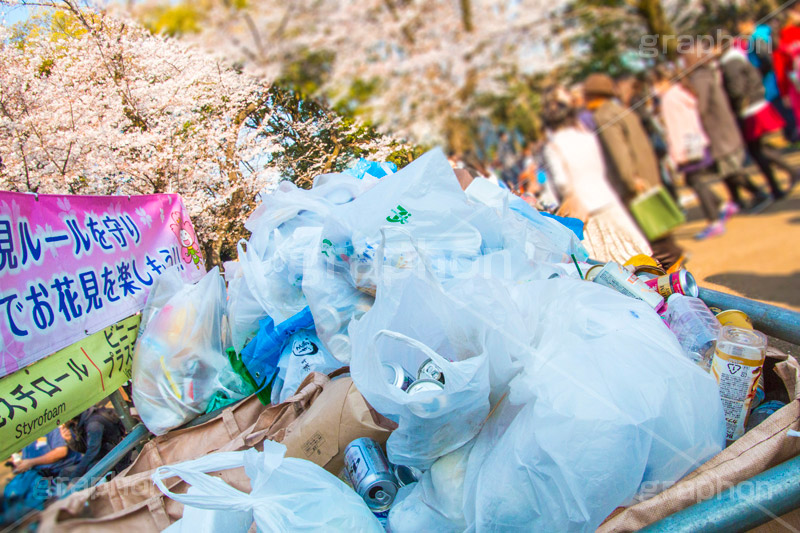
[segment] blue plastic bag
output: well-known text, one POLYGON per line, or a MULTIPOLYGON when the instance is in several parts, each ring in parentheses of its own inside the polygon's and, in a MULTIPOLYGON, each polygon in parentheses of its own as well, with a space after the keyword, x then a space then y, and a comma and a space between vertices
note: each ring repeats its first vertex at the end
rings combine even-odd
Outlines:
POLYGON ((309 306, 276 326, 270 317, 263 318, 259 324, 259 330, 255 337, 244 347, 241 353, 241 358, 247 369, 260 386, 271 381, 277 371, 278 364, 282 349, 285 343, 291 335, 300 330, 314 328, 314 321, 309 306))
POLYGON ((381 178, 387 175, 397 172, 397 165, 391 162, 379 162, 371 161, 361 158, 355 165, 347 169, 342 173, 350 175, 359 179, 363 179, 366 174, 377 178, 381 178))

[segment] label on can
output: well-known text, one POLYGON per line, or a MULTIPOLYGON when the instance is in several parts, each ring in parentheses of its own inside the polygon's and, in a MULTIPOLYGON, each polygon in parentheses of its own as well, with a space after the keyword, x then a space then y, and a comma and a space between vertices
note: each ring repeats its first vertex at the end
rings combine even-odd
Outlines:
POLYGON ((356 487, 362 482, 369 472, 369 466, 363 453, 360 447, 356 446, 350 446, 345 453, 345 464, 347 465, 348 475, 353 486, 356 487))
POLYGON ((649 305, 656 309, 662 307, 664 303, 664 298, 659 294, 651 289, 640 279, 634 274, 629 272, 617 264, 612 262, 608 262, 592 281, 613 289, 620 293, 630 297, 645 301, 649 305))
POLYGON ((724 353, 717 349, 711 364, 711 373, 718 382, 726 420, 726 432, 728 441, 736 440, 744 434, 746 420, 762 369, 760 361, 741 358, 724 353))
POLYGON ((384 529, 388 531, 388 524, 389 520, 388 519, 390 510, 387 509, 382 511, 373 511, 373 514, 378 520, 384 528, 384 529))
POLYGON ((675 273, 668 275, 657 278, 657 283, 656 285, 657 291, 662 297, 666 298, 675 293, 684 294, 679 283, 679 275, 675 273))

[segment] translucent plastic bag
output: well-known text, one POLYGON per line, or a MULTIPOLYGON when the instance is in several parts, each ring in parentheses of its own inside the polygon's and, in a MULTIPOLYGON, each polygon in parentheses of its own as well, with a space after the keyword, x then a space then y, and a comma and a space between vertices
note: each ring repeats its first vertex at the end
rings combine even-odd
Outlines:
POLYGON ((464 511, 468 525, 478 531, 495 531, 501 523, 503 531, 592 531, 618 506, 630 504, 646 488, 669 486, 725 447, 724 415, 714 379, 684 357, 675 338, 650 306, 604 287, 582 281, 555 279, 519 285, 511 294, 530 329, 519 334, 520 353, 528 353, 523 372, 512 381, 508 398, 495 412, 477 438, 468 462, 464 511))
POLYGON ((553 219, 544 216, 528 205, 525 201, 485 179, 474 179, 465 191, 468 198, 472 201, 492 208, 503 221, 503 232, 509 242, 523 244, 529 257, 538 261, 561 262, 571 260, 570 255, 575 255, 578 260, 585 260, 588 255, 575 234, 569 229, 553 219))
MULTIPOLYGON (((374 307, 359 320, 351 322, 349 330, 353 341, 353 353, 350 366, 354 382, 367 401, 380 413, 398 422, 399 426, 392 434, 387 443, 388 458, 394 463, 426 469, 438 458, 458 448, 475 436, 489 411, 490 375, 483 323, 469 312, 464 305, 448 297, 435 282, 414 274, 382 282, 374 307), (382 363, 397 362, 415 377, 420 366, 428 357, 443 370, 445 381, 443 390, 426 392, 410 395, 386 381, 382 363)), ((387 269, 386 275, 399 274, 392 269, 387 269)))
POLYGON ((463 487, 468 458, 472 447, 472 442, 438 459, 419 481, 403 488, 396 498, 389 515, 389 530, 393 533, 416 533, 422 531, 435 531, 439 533, 462 533, 466 528, 463 512, 463 487))
POLYGON ((229 278, 230 296, 228 302, 228 311, 231 321, 233 347, 238 352, 257 333, 260 320, 268 316, 278 324, 300 311, 307 305, 302 289, 303 269, 303 259, 307 249, 318 242, 320 229, 312 227, 299 227, 286 234, 279 230, 274 230, 269 255, 266 259, 261 259, 253 247, 244 239, 240 240, 237 247, 239 259, 238 266, 232 279, 229 278))
MULTIPOLYGON (((195 460, 158 468, 152 475, 153 481, 165 495, 187 506, 236 512, 251 511, 259 532, 307 532, 328 531, 381 533, 383 529, 362 498, 335 476, 307 460, 284 457, 287 448, 278 442, 263 441, 264 452, 251 449, 239 452, 226 452, 214 453, 195 460), (243 466, 251 482, 251 492, 247 494, 232 487, 220 478, 206 474, 243 466), (192 493, 176 494, 167 489, 163 481, 176 475, 191 485, 192 493)), ((197 524, 198 531, 203 528, 197 524)))
POLYGON ((206 274, 197 284, 185 283, 179 285, 168 279, 178 274, 167 271, 162 276, 167 278, 154 287, 148 299, 149 319, 137 340, 132 369, 133 401, 142 420, 150 431, 158 436, 205 411, 209 401, 216 391, 222 391, 230 398, 243 398, 246 386, 230 367, 222 345, 225 302, 225 285, 217 267, 206 274), (160 303, 157 308, 152 302, 160 303))
POLYGON ((351 320, 359 318, 372 307, 374 296, 356 289, 349 280, 348 273, 340 266, 333 266, 326 262, 325 257, 321 253, 320 242, 314 247, 310 247, 307 251, 305 262, 302 287, 304 295, 313 315, 317 334, 331 355, 346 365, 351 359, 351 343, 348 327, 351 320))
MULTIPOLYGON (((269 315, 277 324, 293 315, 307 305, 302 288, 303 283, 305 254, 310 247, 319 252, 320 234, 323 223, 335 206, 349 202, 371 186, 367 181, 343 174, 319 175, 312 190, 301 189, 288 182, 281 183, 275 192, 265 197, 263 202, 247 221, 246 226, 252 233, 250 240, 241 240, 238 246, 238 265, 231 267, 231 275, 227 275, 228 265, 226 263, 226 276, 229 286, 228 314, 230 318, 233 347, 238 352, 257 333, 260 320, 269 315)), ((345 360, 350 357, 347 349, 345 360)), ((329 340, 323 334, 323 341, 329 340)))
POLYGON ((451 167, 441 150, 435 149, 428 152, 395 174, 384 177, 374 187, 357 197, 354 201, 333 208, 323 228, 321 252, 330 266, 348 273, 353 286, 369 292, 375 292, 379 269, 385 265, 401 268, 415 257, 418 249, 432 261, 477 257, 481 253, 482 235, 473 222, 481 220, 460 187, 451 167), (406 234, 382 231, 386 227, 402 227, 406 234), (416 239, 416 246, 411 246, 408 234, 416 239))

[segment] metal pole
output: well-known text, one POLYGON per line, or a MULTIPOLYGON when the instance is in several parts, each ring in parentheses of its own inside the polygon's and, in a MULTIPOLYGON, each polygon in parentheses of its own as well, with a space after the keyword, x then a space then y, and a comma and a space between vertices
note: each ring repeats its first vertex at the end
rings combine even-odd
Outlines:
POLYGON ((114 409, 119 417, 127 433, 130 432, 136 424, 136 422, 131 415, 129 407, 127 403, 122 396, 119 389, 116 389, 109 397, 114 409))
POLYGON ((800 455, 722 492, 716 496, 671 515, 641 530, 643 532, 676 532, 731 533, 747 531, 800 507, 800 455))
POLYGON ((61 496, 63 498, 75 492, 92 486, 105 476, 125 455, 149 437, 150 433, 144 425, 140 423, 134 427, 122 441, 118 444, 104 457, 91 468, 61 496))
POLYGON ((729 309, 737 309, 747 314, 753 322, 755 328, 764 333, 794 344, 800 344, 800 313, 779 307, 732 295, 700 287, 699 297, 709 306, 719 307, 724 310, 729 309))

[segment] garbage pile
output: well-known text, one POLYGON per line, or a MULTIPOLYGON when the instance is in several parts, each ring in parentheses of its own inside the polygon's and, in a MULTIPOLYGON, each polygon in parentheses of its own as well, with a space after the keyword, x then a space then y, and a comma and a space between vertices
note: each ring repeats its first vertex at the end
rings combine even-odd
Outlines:
POLYGON ((647 258, 627 264, 592 265, 575 232, 555 218, 545 216, 488 180, 476 179, 463 191, 443 153, 434 149, 398 172, 386 165, 362 164, 352 173, 319 175, 309 191, 285 182, 263 202, 246 223, 252 238, 239 243, 239 261, 226 263, 227 301, 216 269, 195 286, 176 287, 165 279, 152 291, 135 356, 133 383, 135 405, 148 428, 160 435, 203 411, 214 396, 230 402, 255 392, 277 404, 290 398, 310 372, 329 373, 347 365, 356 388, 375 411, 398 424, 383 446, 369 438, 357 438, 344 449, 344 467, 331 473, 300 459, 283 458, 283 446, 265 440, 264 451, 227 452, 168 467, 153 479, 176 474, 195 485, 186 495, 169 495, 190 506, 222 513, 251 512, 257 525, 275 523, 292 530, 323 527, 391 531, 592 531, 617 507, 630 505, 666 489, 743 434, 749 410, 755 405, 767 340, 736 311, 716 317, 697 296, 697 285, 686 270, 668 274, 647 258), (245 495, 203 472, 244 465, 252 492, 245 495))

